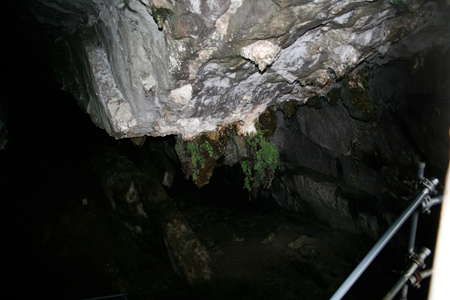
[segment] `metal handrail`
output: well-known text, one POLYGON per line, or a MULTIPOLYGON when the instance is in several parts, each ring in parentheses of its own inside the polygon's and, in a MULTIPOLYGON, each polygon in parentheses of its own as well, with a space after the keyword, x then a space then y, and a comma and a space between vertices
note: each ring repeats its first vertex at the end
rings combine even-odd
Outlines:
MULTIPOLYGON (((339 300, 343 298, 348 291, 354 284, 368 267, 386 245, 398 231, 406 221, 423 203, 428 202, 429 196, 435 189, 440 180, 436 179, 428 180, 423 177, 422 181, 424 188, 402 214, 389 228, 372 248, 358 265, 336 291, 330 299, 331 300, 339 300)), ((415 231, 409 236, 415 238, 415 231)), ((410 250, 414 245, 410 240, 410 250)))

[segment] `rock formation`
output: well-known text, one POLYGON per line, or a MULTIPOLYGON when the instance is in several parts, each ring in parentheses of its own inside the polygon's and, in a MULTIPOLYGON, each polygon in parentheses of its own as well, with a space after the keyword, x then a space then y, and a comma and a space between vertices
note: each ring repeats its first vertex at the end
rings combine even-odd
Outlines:
POLYGON ((390 56, 419 51, 429 44, 424 36, 420 36, 406 46, 398 47, 400 40, 419 34, 440 20, 438 3, 431 1, 383 1, 333 0, 311 1, 274 0, 67 0, 36 0, 33 5, 33 12, 41 22, 52 25, 57 36, 57 55, 62 58, 59 65, 64 87, 72 92, 97 125, 114 137, 163 136, 173 134, 188 138, 232 124, 238 124, 242 133, 254 131, 254 120, 270 106, 290 100, 305 102, 310 97, 326 93, 334 82, 363 61, 381 55, 386 61, 390 56))

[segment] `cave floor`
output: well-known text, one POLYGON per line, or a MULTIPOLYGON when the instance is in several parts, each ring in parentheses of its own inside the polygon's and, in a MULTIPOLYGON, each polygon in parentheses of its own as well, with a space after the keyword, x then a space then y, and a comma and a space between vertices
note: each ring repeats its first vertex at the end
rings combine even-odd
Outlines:
MULTIPOLYGON (((32 299, 37 296, 52 299, 79 300, 125 292, 130 300, 175 299, 328 299, 363 256, 374 242, 366 236, 338 230, 317 221, 312 215, 284 211, 273 204, 249 200, 238 184, 213 183, 200 190, 188 182, 176 185, 170 192, 177 205, 209 252, 212 259, 213 277, 208 286, 189 287, 173 270, 159 230, 149 225, 142 236, 135 238, 111 209, 110 204, 82 159, 56 160, 54 152, 42 157, 25 173, 16 168, 23 181, 33 183, 31 187, 22 191, 26 200, 14 202, 18 206, 15 226, 21 239, 13 245, 15 272, 21 287, 15 291, 19 299, 32 299)), ((399 273, 393 273, 391 268, 380 262, 368 281, 361 277, 361 285, 355 287, 347 299, 380 299, 398 277, 399 273)), ((219 173, 216 178, 233 178, 219 173)))
POLYGON ((366 237, 332 229, 322 224, 277 210, 260 210, 224 208, 211 209, 207 206, 197 206, 186 213, 194 229, 209 248, 214 262, 216 279, 226 286, 217 290, 218 296, 226 290, 225 298, 254 299, 328 299, 345 275, 349 273, 361 255, 361 250, 370 246, 366 237))
MULTIPOLYGON (((232 189, 236 184, 213 183, 200 190, 186 182, 173 188, 170 194, 212 257, 213 279, 207 286, 190 287, 173 270, 158 229, 148 226, 141 237, 136 239, 113 212, 97 181, 93 177, 82 155, 67 156, 60 147, 50 151, 46 149, 25 161, 15 160, 14 168, 18 181, 31 183, 29 187, 15 193, 25 200, 16 201, 16 218, 15 225, 21 238, 14 245, 14 275, 20 283, 20 289, 16 289, 17 299, 32 299, 36 298, 78 300, 126 292, 129 300, 175 299, 328 299, 340 283, 366 253, 374 241, 365 236, 338 230, 317 221, 313 216, 285 211, 272 204, 268 206, 261 202, 248 200, 241 187, 232 189)), ((369 284, 355 289, 363 292, 365 299, 380 299, 392 282, 382 288, 369 284), (366 293, 368 285, 371 293, 366 293)), ((362 299, 359 292, 347 299, 362 299)), ((228 177, 220 173, 216 178, 228 177)))
POLYGON ((358 262, 370 245, 370 241, 366 237, 332 229, 311 219, 272 208, 262 209, 247 200, 236 206, 236 201, 225 203, 205 199, 180 203, 180 208, 212 257, 214 274, 212 283, 205 287, 188 287, 172 269, 157 230, 147 227, 143 238, 135 239, 120 221, 111 212, 106 199, 99 193, 84 197, 76 196, 59 206, 43 223, 33 229, 33 247, 36 257, 40 262, 42 276, 50 278, 41 283, 41 289, 52 289, 56 283, 63 299, 82 299, 124 292, 129 293, 129 299, 170 299, 174 298, 235 299, 328 299, 339 284, 358 262))

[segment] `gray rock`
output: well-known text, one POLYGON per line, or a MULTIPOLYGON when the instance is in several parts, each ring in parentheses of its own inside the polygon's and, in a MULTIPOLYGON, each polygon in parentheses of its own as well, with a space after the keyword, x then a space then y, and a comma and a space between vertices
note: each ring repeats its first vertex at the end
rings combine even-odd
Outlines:
POLYGON ((362 211, 351 211, 352 200, 342 196, 338 191, 339 186, 335 183, 317 180, 307 175, 296 174, 289 176, 285 176, 274 183, 274 198, 280 206, 286 209, 298 212, 305 215, 313 215, 324 223, 328 224, 334 228, 341 229, 353 232, 363 232, 372 236, 376 236, 379 232, 380 226, 377 218, 373 213, 362 211), (283 187, 279 190, 284 191, 284 195, 277 191, 277 187, 280 183, 281 179, 283 187))
POLYGON ((409 101, 405 91, 406 81, 394 80, 401 77, 403 70, 386 65, 377 67, 367 65, 359 68, 355 74, 351 74, 354 84, 358 85, 359 80, 365 80, 366 87, 360 90, 367 103, 375 103, 377 110, 372 121, 355 118, 341 97, 344 85, 325 97, 319 97, 309 100, 307 104, 298 106, 296 110, 284 106, 289 112, 277 111, 276 116, 276 128, 271 139, 279 148, 282 158, 282 170, 273 182, 270 192, 271 197, 282 207, 308 216, 312 215, 336 228, 357 232, 364 232, 375 238, 389 220, 382 213, 386 211, 394 211, 396 206, 402 207, 401 196, 410 196, 412 192, 411 187, 405 179, 410 180, 418 156, 415 149, 394 113, 403 100, 409 101), (378 88, 377 83, 383 87, 378 88))
POLYGON ((350 157, 344 156, 340 158, 340 163, 342 167, 342 177, 344 183, 352 189, 356 191, 360 191, 366 193, 370 195, 377 195, 383 193, 384 182, 380 175, 378 171, 371 168, 365 164, 361 162, 350 157))
POLYGON ((347 113, 341 105, 326 105, 319 109, 312 108, 305 106, 300 108, 296 116, 301 132, 313 142, 323 148, 328 150, 337 156, 350 154, 352 142, 356 134, 356 124, 349 118, 347 113))
MULTIPOLYGON (((330 151, 322 147, 308 136, 303 133, 308 130, 302 130, 301 125, 295 120, 284 120, 283 113, 279 112, 277 114, 277 127, 271 140, 279 149, 284 171, 295 171, 299 169, 308 169, 326 176, 337 177, 336 156, 330 151)), ((302 118, 302 113, 298 112, 298 118, 302 118)), ((323 143, 327 143, 326 139, 322 139, 323 143)))
MULTIPOLYGON (((149 234, 150 230, 146 233, 143 229, 152 228, 153 224, 157 224, 165 245, 167 253, 172 264, 173 269, 185 278, 187 282, 193 285, 202 284, 210 280, 212 275, 210 254, 191 227, 186 218, 178 209, 172 198, 167 194, 160 181, 155 175, 158 171, 150 169, 146 172, 141 171, 136 165, 125 156, 112 149, 106 148, 95 153, 92 159, 92 168, 97 176, 107 198, 110 202, 115 215, 129 230, 140 238, 142 234, 149 234)), ((157 162, 161 157, 157 155, 158 150, 165 145, 157 145, 149 150, 155 154, 153 158, 155 165, 165 165, 164 162, 157 162)))
POLYGON ((66 88, 72 91, 94 122, 114 137, 160 136, 175 134, 189 138, 239 121, 242 133, 254 130, 254 121, 268 106, 290 100, 303 102, 311 96, 326 93, 336 79, 369 57, 390 52, 391 46, 409 32, 422 32, 436 16, 437 9, 421 0, 408 1, 409 12, 400 14, 386 1, 331 0, 327 1, 249 0, 138 0, 36 0, 33 11, 40 21, 54 26, 62 33, 58 43, 65 59, 60 64, 60 72, 66 88))

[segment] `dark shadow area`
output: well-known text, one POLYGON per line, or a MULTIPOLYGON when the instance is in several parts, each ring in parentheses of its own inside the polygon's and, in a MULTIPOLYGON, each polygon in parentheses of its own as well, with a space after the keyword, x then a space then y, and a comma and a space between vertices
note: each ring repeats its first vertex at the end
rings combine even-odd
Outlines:
MULTIPOLYGON (((217 167, 208 185, 199 189, 182 174, 179 162, 166 152, 167 158, 176 168, 173 186, 163 188, 173 199, 211 255, 213 260, 215 281, 207 286, 190 287, 174 270, 159 232, 150 226, 143 239, 136 239, 112 211, 111 205, 92 170, 91 159, 103 149, 114 148, 147 174, 153 174, 149 170, 160 163, 149 156, 147 145, 175 145, 174 137, 148 139, 144 147, 139 148, 127 140, 117 141, 95 126, 69 93, 65 92, 52 71, 51 40, 48 31, 27 14, 19 4, 10 8, 12 18, 7 20, 9 46, 5 55, 6 91, 0 109, 5 116, 9 139, 6 149, 0 152, 0 177, 1 199, 8 205, 5 211, 11 218, 6 260, 13 284, 9 286, 15 296, 10 299, 63 299, 74 300, 125 292, 131 293, 129 299, 185 299, 191 297, 206 299, 326 299, 359 261, 375 240, 365 232, 350 232, 319 220, 308 210, 298 212, 281 208, 268 191, 258 199, 250 201, 248 193, 243 187, 243 174, 239 165, 217 167)), ((404 99, 389 117, 396 120, 414 146, 417 156, 430 163, 427 175, 443 178, 448 160, 448 130, 450 122, 449 74, 450 55, 436 50, 424 56, 422 73, 413 74, 404 99)), ((366 275, 359 280, 347 299, 380 299, 399 276, 405 264, 407 225, 403 233, 386 249, 366 275)), ((345 191, 351 187, 341 176, 347 169, 346 160, 332 159, 338 166, 335 175, 309 171, 317 181, 332 179, 344 187, 337 192, 352 194, 352 214, 384 208, 390 213, 399 213, 407 202, 383 206, 377 203, 358 203, 361 193, 345 191)), ((431 215, 421 218, 417 241, 433 249, 438 213, 437 208, 431 215)), ((384 171, 377 152, 365 153, 361 160, 378 172, 384 171)), ((426 288, 419 292, 413 292, 411 299, 425 299, 426 288)), ((319 149, 313 143, 310 149, 319 149)))

